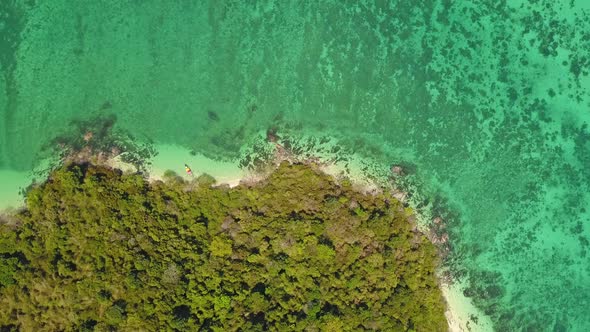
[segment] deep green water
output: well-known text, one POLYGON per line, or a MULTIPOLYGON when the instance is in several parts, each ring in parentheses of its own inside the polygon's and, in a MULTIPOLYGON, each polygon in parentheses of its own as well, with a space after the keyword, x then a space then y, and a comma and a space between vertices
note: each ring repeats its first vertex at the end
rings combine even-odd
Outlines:
POLYGON ((377 1, 270 1, 1 0, 0 11, 0 169, 29 170, 42 146, 73 119, 105 114, 117 114, 117 126, 131 131, 137 138, 182 145, 211 156, 236 158, 242 145, 272 125, 296 135, 325 135, 338 140, 343 148, 385 165, 402 161, 416 165, 415 178, 428 201, 428 208, 448 219, 453 250, 450 261, 454 271, 472 284, 466 292, 493 320, 498 331, 590 331, 590 129, 590 77, 590 2, 581 0, 377 1))

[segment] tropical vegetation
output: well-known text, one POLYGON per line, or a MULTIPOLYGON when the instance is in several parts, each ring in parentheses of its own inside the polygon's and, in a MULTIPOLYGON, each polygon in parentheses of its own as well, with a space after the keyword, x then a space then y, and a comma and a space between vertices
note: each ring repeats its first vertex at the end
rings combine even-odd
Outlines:
POLYGON ((411 212, 388 193, 361 194, 347 180, 337 181, 310 166, 285 162, 264 180, 254 184, 243 184, 236 187, 214 186, 215 180, 206 175, 188 181, 168 171, 165 181, 149 181, 141 174, 122 174, 120 170, 89 164, 71 163, 52 171, 47 181, 28 190, 25 208, 2 219, 0 227, 0 331, 353 331, 364 330, 397 331, 445 331, 444 303, 435 276, 436 250, 408 219, 411 212))

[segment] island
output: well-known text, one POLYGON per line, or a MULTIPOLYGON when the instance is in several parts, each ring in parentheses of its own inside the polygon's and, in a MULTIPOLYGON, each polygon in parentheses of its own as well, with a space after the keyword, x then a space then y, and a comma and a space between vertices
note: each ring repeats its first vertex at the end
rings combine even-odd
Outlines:
POLYGON ((28 189, 25 206, 16 212, 3 215, 0 224, 0 331, 349 331, 370 330, 393 331, 446 331, 445 304, 435 273, 440 260, 436 247, 418 230, 411 217, 413 212, 387 191, 362 193, 349 180, 336 178, 322 172, 312 163, 282 162, 268 175, 256 182, 243 182, 234 187, 219 184, 210 176, 182 177, 169 170, 161 180, 151 180, 142 172, 126 172, 104 165, 71 160, 50 173, 46 180, 28 189))

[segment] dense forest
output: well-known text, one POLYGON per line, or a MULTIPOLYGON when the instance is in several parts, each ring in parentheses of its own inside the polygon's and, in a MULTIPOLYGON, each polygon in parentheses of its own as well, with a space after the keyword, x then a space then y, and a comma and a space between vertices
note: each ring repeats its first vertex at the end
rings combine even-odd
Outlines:
POLYGON ((123 174, 118 170, 87 164, 71 163, 53 171, 45 182, 28 190, 26 208, 3 218, 0 227, 0 331, 347 331, 368 330, 395 331, 447 331, 443 299, 434 274, 437 257, 435 248, 408 220, 410 211, 388 193, 367 195, 357 192, 346 180, 338 182, 310 166, 283 162, 268 178, 256 184, 243 184, 234 188, 213 185, 215 180, 205 175, 187 181, 169 171, 165 181, 148 182, 141 174, 123 174))

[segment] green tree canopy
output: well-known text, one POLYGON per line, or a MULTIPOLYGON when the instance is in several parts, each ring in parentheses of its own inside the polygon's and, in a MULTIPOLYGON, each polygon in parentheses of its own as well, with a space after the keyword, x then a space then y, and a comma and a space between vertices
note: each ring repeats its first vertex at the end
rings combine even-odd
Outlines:
POLYGON ((442 297, 435 278, 436 250, 407 220, 408 213, 400 203, 388 194, 366 195, 354 191, 348 183, 338 184, 330 177, 307 166, 284 163, 265 180, 254 186, 211 187, 211 181, 185 182, 174 176, 174 181, 148 183, 140 174, 124 175, 119 171, 98 166, 71 164, 54 171, 45 183, 29 191, 26 208, 17 214, 17 227, 2 226, 0 233, 0 330, 43 331, 73 330, 78 331, 175 331, 345 331, 370 330, 393 331, 447 331, 442 297))

